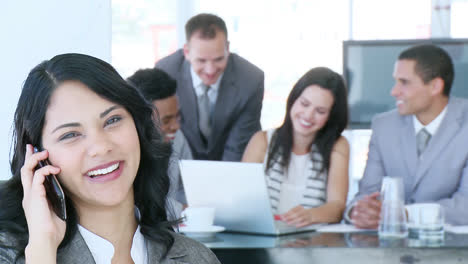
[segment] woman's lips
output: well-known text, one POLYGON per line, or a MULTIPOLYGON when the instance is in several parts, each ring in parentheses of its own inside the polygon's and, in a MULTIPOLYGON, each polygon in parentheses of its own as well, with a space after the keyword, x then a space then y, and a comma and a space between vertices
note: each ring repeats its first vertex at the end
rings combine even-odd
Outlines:
POLYGON ((115 179, 119 178, 122 172, 124 167, 124 161, 120 161, 116 163, 115 162, 108 165, 100 166, 92 170, 88 171, 85 175, 89 181, 93 182, 97 182, 101 183, 115 180, 115 179), (118 167, 114 168, 116 164, 117 166, 118 167))

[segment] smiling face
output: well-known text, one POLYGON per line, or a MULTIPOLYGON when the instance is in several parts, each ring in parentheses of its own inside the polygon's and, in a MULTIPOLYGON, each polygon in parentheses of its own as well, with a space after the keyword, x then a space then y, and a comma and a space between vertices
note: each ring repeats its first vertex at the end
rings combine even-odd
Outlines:
POLYGON ((49 151, 49 159, 52 165, 62 168, 58 176, 60 181, 65 188, 78 209, 94 207, 118 206, 124 203, 130 203, 133 207, 133 182, 136 176, 140 161, 140 144, 133 118, 127 110, 121 106, 100 97, 81 82, 75 81, 67 81, 57 87, 51 96, 50 103, 46 113, 45 122, 42 132, 43 147, 49 151))
POLYGON ((180 114, 178 101, 177 97, 174 95, 167 98, 162 99, 153 101, 153 104, 156 108, 158 112, 160 120, 161 131, 163 132, 166 141, 171 141, 175 138, 175 134, 180 127, 180 114))
POLYGON ((190 63, 195 73, 198 75, 205 85, 213 85, 218 79, 224 71, 227 65, 229 53, 228 43, 225 35, 222 31, 217 31, 215 37, 211 39, 201 38, 200 36, 200 32, 194 33, 188 42, 184 47, 184 53, 185 57, 190 63))
POLYGON ((315 137, 315 135, 320 129, 324 127, 328 120, 334 101, 333 94, 328 90, 316 85, 311 85, 304 89, 301 95, 295 101, 291 108, 290 115, 292 122, 294 136, 309 137, 315 137))
POLYGON ((415 72, 416 61, 412 60, 398 60, 395 64, 393 76, 395 80, 395 84, 391 91, 391 95, 395 97, 399 114, 404 115, 414 114, 417 116, 422 115, 426 112, 430 111, 431 103, 432 102, 431 87, 432 82, 425 84, 421 78, 415 72))

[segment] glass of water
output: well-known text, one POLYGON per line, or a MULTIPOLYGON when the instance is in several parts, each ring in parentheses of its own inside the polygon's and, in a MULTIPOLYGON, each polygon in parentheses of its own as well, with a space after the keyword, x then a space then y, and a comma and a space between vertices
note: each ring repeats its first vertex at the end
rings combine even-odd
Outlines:
POLYGON ((419 203, 417 204, 413 204, 407 207, 409 219, 408 223, 409 233, 409 237, 413 239, 428 240, 438 241, 439 240, 443 240, 444 236, 444 214, 443 209, 440 204, 434 203, 419 203))
POLYGON ((381 195, 381 202, 382 202, 378 232, 380 238, 403 238, 408 235, 407 224, 407 220, 404 202, 404 192, 402 179, 399 177, 384 177, 382 184, 381 195))

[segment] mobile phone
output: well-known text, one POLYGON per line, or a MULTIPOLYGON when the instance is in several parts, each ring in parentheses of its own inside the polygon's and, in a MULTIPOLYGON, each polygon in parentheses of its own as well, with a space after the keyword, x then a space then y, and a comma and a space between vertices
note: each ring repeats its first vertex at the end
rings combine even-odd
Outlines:
MULTIPOLYGON (((44 185, 46 192, 46 196, 49 201, 52 208, 58 217, 65 221, 67 217, 66 211, 66 207, 65 196, 62 188, 57 179, 56 175, 50 174, 45 177, 44 185)), ((44 159, 46 160, 39 161, 38 166, 37 164, 36 170, 45 166, 50 165, 49 159, 44 159)), ((34 153, 39 152, 38 148, 34 147, 34 153)))

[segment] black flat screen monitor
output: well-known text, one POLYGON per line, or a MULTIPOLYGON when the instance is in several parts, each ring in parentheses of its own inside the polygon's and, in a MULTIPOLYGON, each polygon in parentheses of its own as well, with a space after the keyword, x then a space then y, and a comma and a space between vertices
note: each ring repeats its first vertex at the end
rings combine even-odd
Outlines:
POLYGON ((367 41, 343 41, 343 74, 348 86, 349 91, 348 96, 350 111, 350 128, 370 128, 371 121, 375 114, 381 113, 395 108, 395 100, 390 94, 395 81, 392 77, 395 62, 402 51, 412 46, 422 44, 434 44, 446 50, 451 57, 455 68, 455 77, 450 96, 454 96, 468 98, 468 39, 426 39, 422 40, 389 40, 367 41))

